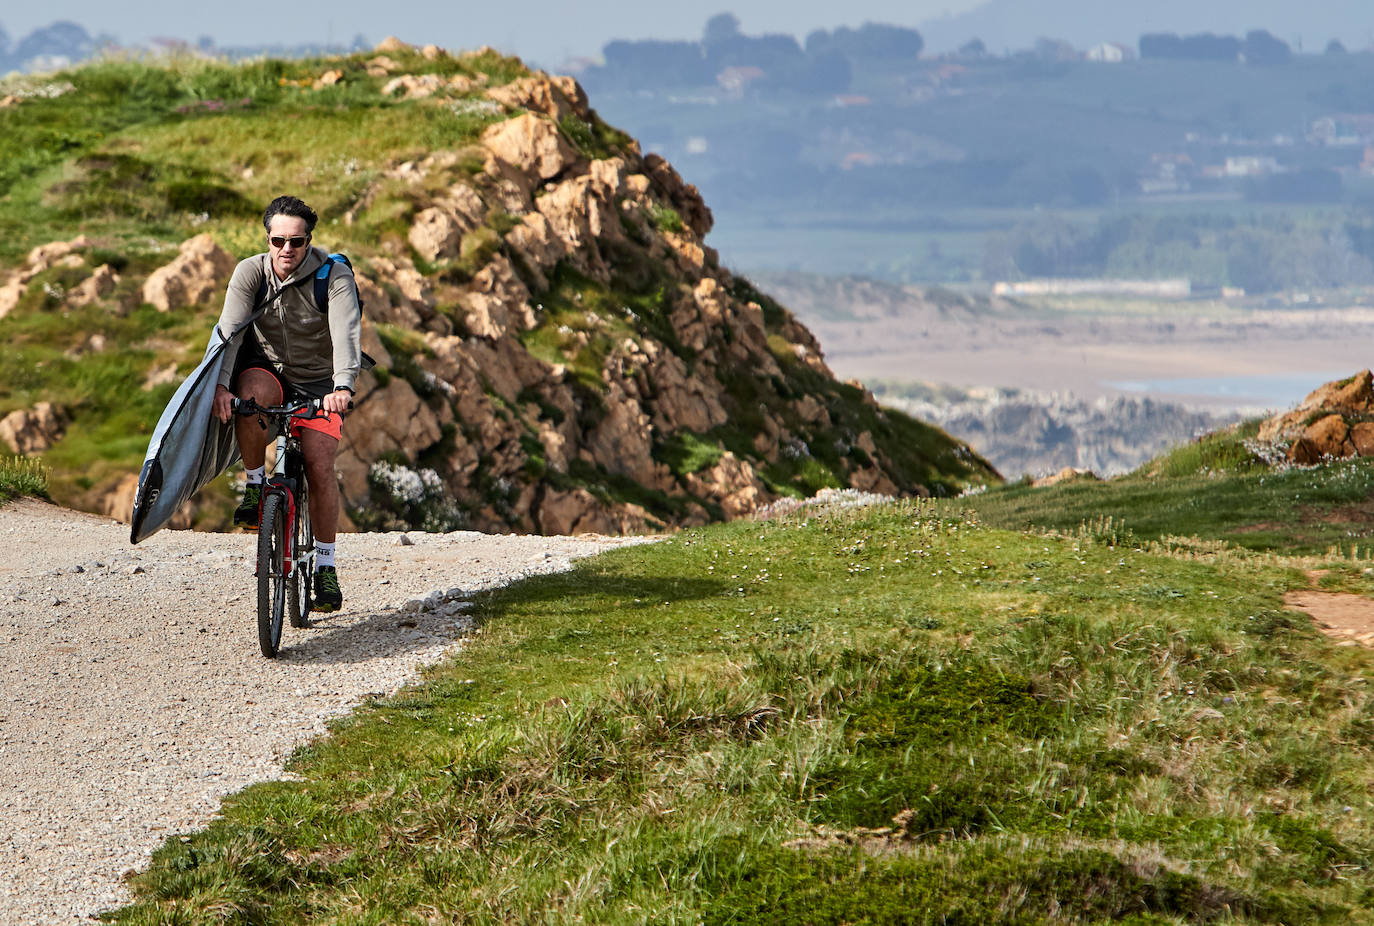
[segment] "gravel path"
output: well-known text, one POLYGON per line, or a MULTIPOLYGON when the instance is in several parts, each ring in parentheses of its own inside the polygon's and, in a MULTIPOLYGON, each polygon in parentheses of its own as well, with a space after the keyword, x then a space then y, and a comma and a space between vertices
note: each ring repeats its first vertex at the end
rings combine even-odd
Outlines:
POLYGON ((256 641, 252 535, 166 531, 131 547, 126 525, 24 499, 0 510, 0 770, 0 923, 73 923, 127 900, 120 874, 141 866, 168 834, 205 826, 224 796, 254 782, 282 777, 284 757, 367 696, 390 692, 415 677, 418 668, 454 651, 469 626, 462 598, 474 590, 568 567, 570 560, 632 541, 618 538, 491 536, 470 532, 443 534, 378 534, 344 535, 338 548, 346 609, 305 630, 285 628, 279 658, 263 659, 256 641))

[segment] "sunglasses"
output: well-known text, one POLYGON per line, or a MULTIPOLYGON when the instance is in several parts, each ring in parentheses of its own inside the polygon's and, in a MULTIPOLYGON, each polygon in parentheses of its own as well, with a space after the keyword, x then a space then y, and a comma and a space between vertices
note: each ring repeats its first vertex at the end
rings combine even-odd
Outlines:
POLYGON ((289 244, 294 249, 302 248, 310 239, 310 235, 304 236, 294 236, 290 237, 274 236, 268 238, 270 245, 278 250, 289 244))

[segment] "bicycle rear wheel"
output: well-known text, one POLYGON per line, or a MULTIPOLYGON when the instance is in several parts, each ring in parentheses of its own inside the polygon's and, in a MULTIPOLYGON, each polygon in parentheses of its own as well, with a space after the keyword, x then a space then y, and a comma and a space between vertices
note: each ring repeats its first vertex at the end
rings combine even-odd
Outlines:
POLYGON ((309 627, 308 615, 313 606, 312 587, 314 561, 315 557, 313 532, 309 512, 309 499, 305 479, 301 478, 296 503, 296 518, 293 534, 293 568, 288 586, 287 609, 290 625, 297 628, 309 627))
POLYGON ((278 491, 267 492, 262 505, 258 541, 258 633, 260 648, 264 656, 272 658, 277 655, 280 643, 288 580, 285 573, 286 515, 284 508, 285 497, 278 491))

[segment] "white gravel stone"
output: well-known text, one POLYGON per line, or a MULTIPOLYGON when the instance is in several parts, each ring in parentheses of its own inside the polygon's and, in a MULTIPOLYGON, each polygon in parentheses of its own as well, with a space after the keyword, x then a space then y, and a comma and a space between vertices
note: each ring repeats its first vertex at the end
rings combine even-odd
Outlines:
POLYGON ((216 812, 222 797, 255 782, 283 778, 283 762, 294 748, 326 731, 326 723, 370 697, 388 693, 415 679, 420 668, 455 653, 471 628, 465 591, 493 587, 523 576, 565 569, 570 559, 641 539, 493 536, 467 532, 420 536, 402 550, 394 534, 342 535, 338 560, 346 607, 305 629, 286 628, 278 659, 263 659, 256 643, 253 535, 164 531, 131 549, 126 525, 22 499, 0 509, 0 533, 25 539, 9 544, 0 563, 0 783, 0 923, 71 924, 128 900, 121 873, 146 866, 147 857, 168 835, 202 828, 216 812), (74 560, 88 564, 86 572, 70 568, 74 560), (439 607, 420 607, 430 597, 439 607))

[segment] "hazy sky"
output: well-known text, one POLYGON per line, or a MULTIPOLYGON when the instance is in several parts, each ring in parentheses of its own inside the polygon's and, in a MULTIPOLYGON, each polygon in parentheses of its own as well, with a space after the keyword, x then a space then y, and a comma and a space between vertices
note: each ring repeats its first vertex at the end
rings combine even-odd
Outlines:
POLYGON ((79 23, 92 33, 110 33, 123 42, 140 43, 156 35, 191 40, 206 34, 220 44, 293 44, 316 41, 347 42, 359 32, 375 42, 391 33, 417 45, 431 42, 453 50, 489 44, 547 66, 558 65, 571 56, 595 56, 610 38, 699 38, 706 18, 725 9, 738 15, 745 33, 786 32, 803 39, 810 30, 877 21, 914 27, 927 20, 972 9, 984 0, 852 0, 839 6, 830 0, 725 0, 696 9, 688 5, 645 3, 641 0, 595 0, 578 4, 557 0, 523 0, 519 3, 463 0, 440 5, 370 0, 283 0, 219 6, 184 0, 134 0, 116 5, 105 0, 48 0, 43 3, 0 5, 0 24, 14 40, 39 27, 65 18, 79 23))

